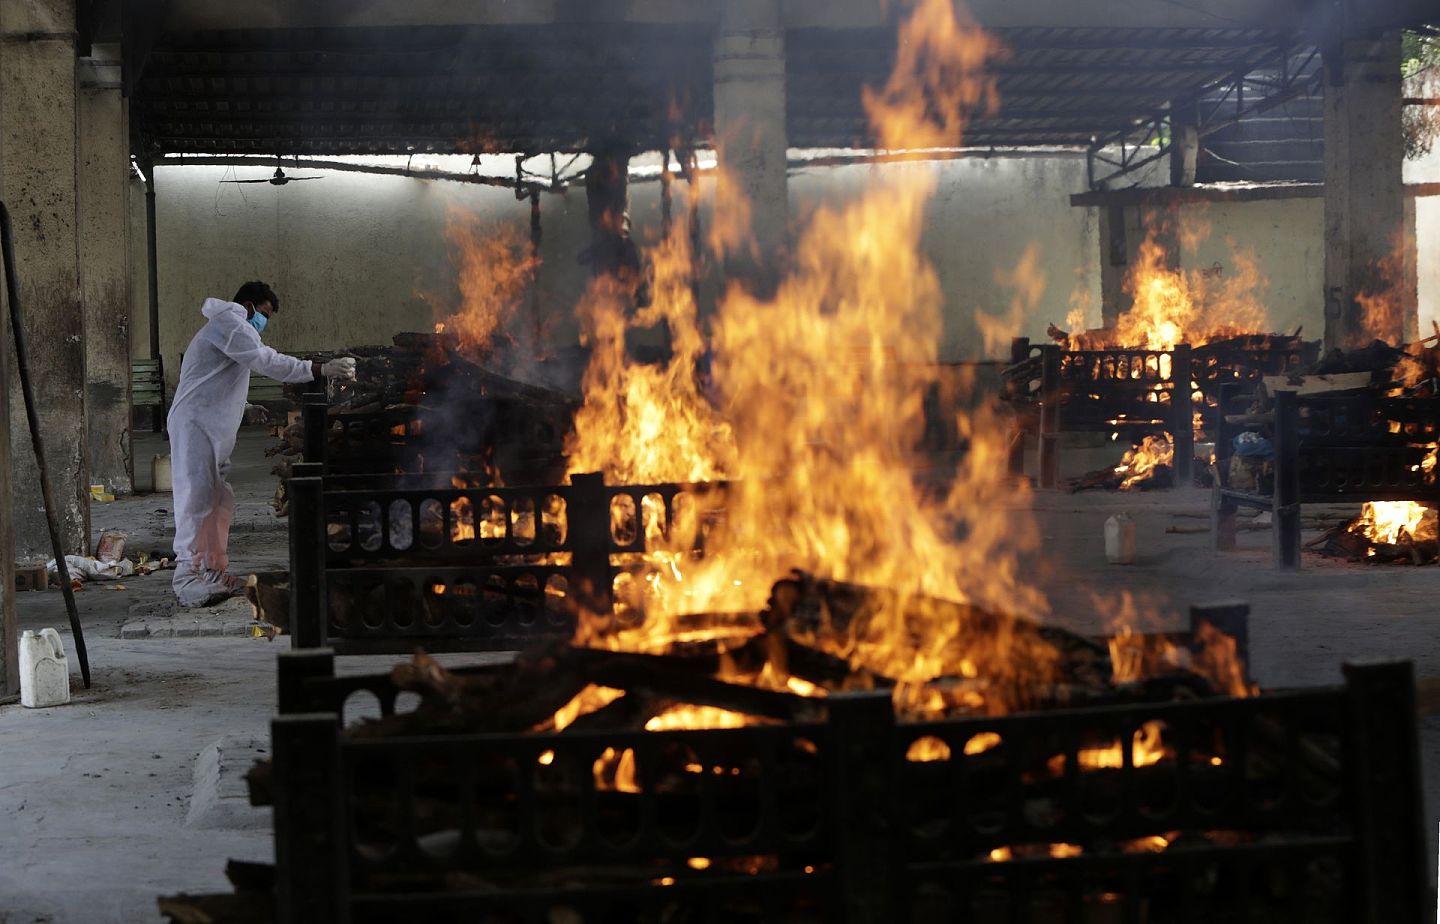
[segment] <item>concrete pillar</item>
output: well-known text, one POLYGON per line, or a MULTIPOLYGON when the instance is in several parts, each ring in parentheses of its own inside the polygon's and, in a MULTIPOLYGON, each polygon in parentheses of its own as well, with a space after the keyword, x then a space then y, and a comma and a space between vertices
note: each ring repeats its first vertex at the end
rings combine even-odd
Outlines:
MULTIPOLYGON (((15 608, 14 535, 12 529, 0 527, 0 703, 19 693, 18 658, 18 626, 15 608)), ((9 524, 12 520, 11 467, 10 438, 0 438, 0 524, 9 524)), ((9 434, 10 349, 0 349, 0 432, 9 434)), ((0 338, 9 343, 12 339, 8 307, 4 299, 0 298, 0 338)))
POLYGON ((717 200, 713 221, 717 236, 724 241, 726 274, 746 281, 756 292, 767 293, 776 286, 788 250, 787 143, 784 33, 780 0, 725 0, 714 48, 714 135, 719 162, 725 182, 717 200), (739 194, 740 202, 726 201, 728 190, 739 194))
POLYGON ((1198 110, 1194 100, 1172 102, 1170 119, 1171 143, 1169 164, 1171 186, 1193 186, 1196 180, 1199 146, 1198 110))
MULTIPOLYGON (((0 0, 0 190, 13 218, 23 318, 31 352, 31 375, 39 411, 62 545, 68 553, 83 553, 89 544, 89 473, 85 407, 85 320, 79 293, 77 211, 77 72, 75 53, 75 0, 0 0)), ((48 559, 52 554, 36 466, 19 389, 12 378, 10 393, 13 510, 15 556, 24 560, 48 559)))
POLYGON ((1354 347, 1378 338, 1396 344, 1416 327, 1416 277, 1413 238, 1413 216, 1408 224, 1401 165, 1404 157, 1401 127, 1402 97, 1399 32, 1365 34, 1357 31, 1325 50, 1325 74, 1325 349, 1354 347))
POLYGON ((91 483, 104 483, 118 493, 133 491, 130 391, 130 249, 128 201, 130 166, 126 100, 122 97, 117 47, 113 56, 103 56, 104 46, 95 46, 93 58, 82 62, 79 104, 79 146, 80 284, 86 319, 86 339, 88 439, 91 483))

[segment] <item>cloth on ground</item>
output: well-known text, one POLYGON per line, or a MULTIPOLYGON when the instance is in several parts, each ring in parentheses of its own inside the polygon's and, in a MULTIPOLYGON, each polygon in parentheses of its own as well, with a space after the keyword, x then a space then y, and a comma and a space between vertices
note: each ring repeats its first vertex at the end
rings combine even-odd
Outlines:
MULTIPOLYGON (((116 580, 131 576, 136 573, 134 563, 126 559, 115 561, 102 561, 89 557, 74 555, 66 555, 65 560, 70 578, 91 581, 116 580)), ((47 569, 51 575, 58 575, 58 566, 55 558, 47 561, 47 569)))
POLYGON ((217 593, 228 565, 228 535, 234 512, 234 492, 225 481, 239 426, 243 418, 250 371, 287 383, 309 382, 314 374, 310 362, 279 353, 261 342, 259 335, 247 321, 244 306, 213 298, 205 300, 200 313, 208 320, 186 348, 178 388, 168 420, 171 449, 176 530, 175 545, 176 574, 172 583, 178 598, 188 605, 204 605, 187 601, 217 593))

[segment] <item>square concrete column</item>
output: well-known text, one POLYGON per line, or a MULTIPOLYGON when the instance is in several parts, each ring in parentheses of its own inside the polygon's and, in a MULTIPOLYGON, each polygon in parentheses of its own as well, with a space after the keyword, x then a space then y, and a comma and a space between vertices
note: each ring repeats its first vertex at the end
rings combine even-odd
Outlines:
MULTIPOLYGON (((0 703, 19 692, 18 659, 18 626, 15 608, 14 533, 9 528, 0 528, 0 703)), ((10 440, 0 437, 0 525, 12 522, 11 468, 10 440)), ((0 432, 10 433, 9 400, 10 384, 9 349, 0 349, 0 432)), ((0 297, 0 336, 7 342, 12 339, 8 309, 4 299, 0 297)))
POLYGON ((1413 236, 1413 212, 1407 212, 1402 174, 1404 152, 1401 125, 1402 93, 1399 32, 1345 38, 1325 53, 1325 349, 1359 346, 1376 338, 1399 344, 1418 324, 1413 236))
POLYGON ((81 293, 86 315, 86 403, 91 483, 104 483, 119 494, 133 491, 130 390, 130 245, 128 203, 130 164, 126 100, 121 93, 119 49, 96 45, 91 58, 82 61, 79 106, 79 235, 81 293))
POLYGON ((783 268, 788 247, 787 148, 785 42, 780 0, 725 0, 714 48, 714 137, 720 166, 744 201, 739 203, 717 199, 714 221, 718 234, 733 239, 725 255, 726 276, 743 280, 760 294, 773 290, 783 268))
MULTIPOLYGON (((74 0, 0 0, 0 181, 0 193, 12 214, 23 317, 31 352, 31 376, 39 410, 62 545, 68 553, 83 553, 89 544, 89 481, 85 405, 85 320, 79 293, 77 213, 77 83, 74 0)), ((41 495, 39 473, 31 447, 22 400, 12 366, 10 395, 13 514, 15 557, 27 560, 51 558, 52 552, 41 495)))

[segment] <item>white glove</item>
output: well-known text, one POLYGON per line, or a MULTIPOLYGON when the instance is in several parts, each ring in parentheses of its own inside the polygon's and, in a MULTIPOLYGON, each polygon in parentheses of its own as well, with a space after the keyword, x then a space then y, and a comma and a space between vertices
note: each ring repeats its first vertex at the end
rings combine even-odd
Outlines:
POLYGON ((324 363, 320 369, 323 376, 343 381, 352 382, 356 380, 356 359, 348 357, 340 357, 324 363))

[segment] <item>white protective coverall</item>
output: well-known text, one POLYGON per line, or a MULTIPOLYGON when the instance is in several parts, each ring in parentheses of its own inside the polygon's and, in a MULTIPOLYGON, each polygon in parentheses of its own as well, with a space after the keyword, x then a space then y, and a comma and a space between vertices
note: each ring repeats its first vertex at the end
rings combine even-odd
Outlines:
POLYGON ((178 388, 168 419, 172 461, 176 531, 174 547, 176 571, 171 585, 182 606, 200 606, 231 594, 223 577, 228 564, 228 537, 234 511, 234 492, 225 480, 245 407, 251 370, 287 384, 313 380, 312 363, 276 352, 265 344, 248 321, 245 306, 210 297, 200 308, 207 321, 185 350, 178 388))

